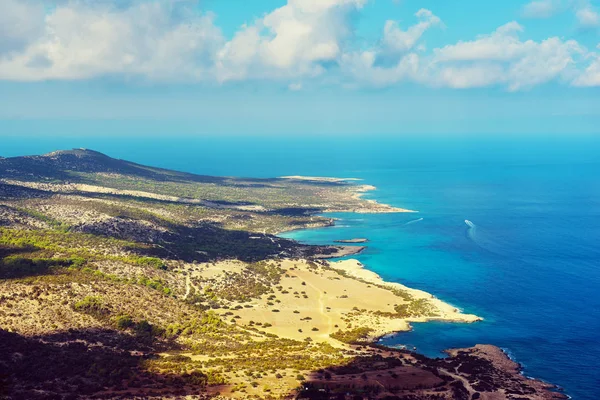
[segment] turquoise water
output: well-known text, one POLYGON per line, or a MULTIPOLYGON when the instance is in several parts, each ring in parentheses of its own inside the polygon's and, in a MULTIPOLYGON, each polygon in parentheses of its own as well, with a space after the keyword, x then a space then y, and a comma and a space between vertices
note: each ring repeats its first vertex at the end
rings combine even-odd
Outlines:
POLYGON ((200 139, 170 138, 141 140, 133 138, 114 140, 96 138, 80 139, 5 139, 0 148, 0 156, 45 152, 59 148, 86 147, 138 162, 207 174, 266 177, 297 174, 362 178, 379 189, 367 195, 382 202, 420 211, 416 214, 362 215, 358 214, 335 214, 339 221, 335 227, 294 232, 286 236, 310 243, 330 243, 336 239, 369 237, 368 249, 356 258, 385 279, 428 291, 460 308, 483 317, 485 321, 471 325, 440 323, 416 324, 413 331, 385 340, 389 344, 409 344, 428 356, 440 356, 442 349, 488 342, 504 348, 525 368, 525 373, 561 385, 574 399, 597 399, 600 395, 600 168, 600 140, 593 137, 516 138, 439 137, 435 138, 310 139, 259 138, 230 140, 214 138, 200 139))

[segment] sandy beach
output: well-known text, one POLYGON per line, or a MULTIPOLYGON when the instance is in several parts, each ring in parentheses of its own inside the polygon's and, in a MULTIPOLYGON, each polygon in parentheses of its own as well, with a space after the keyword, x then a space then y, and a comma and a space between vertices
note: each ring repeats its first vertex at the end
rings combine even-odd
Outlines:
MULTIPOLYGON (((373 340, 387 334, 411 329, 410 323, 439 320, 470 323, 480 320, 478 316, 467 314, 425 292, 394 283, 385 282, 376 274, 366 269, 357 260, 347 260, 334 262, 285 259, 271 262, 283 270, 280 282, 275 291, 244 303, 232 303, 230 307, 238 325, 258 328, 284 338, 327 342, 335 346, 344 345, 330 336, 333 332, 353 330, 359 328, 370 328, 369 338, 373 340), (427 303, 427 311, 424 315, 398 316, 396 308, 416 301, 427 303)), ((238 273, 244 269, 244 263, 227 261, 214 264, 203 265, 194 275, 205 280, 210 279, 215 287, 227 274, 238 273)))
MULTIPOLYGON (((418 212, 418 211, 395 207, 375 201, 371 199, 362 199, 362 196, 367 192, 378 189, 375 186, 366 184, 361 185, 355 184, 350 184, 348 187, 348 194, 351 199, 356 200, 360 200, 360 202, 357 206, 350 209, 342 209, 334 207, 331 207, 323 211, 326 212, 344 212, 367 213, 393 213, 414 212, 418 212)), ((363 180, 359 178, 316 177, 308 176, 284 176, 279 178, 282 179, 301 181, 333 183, 352 183, 363 180)))

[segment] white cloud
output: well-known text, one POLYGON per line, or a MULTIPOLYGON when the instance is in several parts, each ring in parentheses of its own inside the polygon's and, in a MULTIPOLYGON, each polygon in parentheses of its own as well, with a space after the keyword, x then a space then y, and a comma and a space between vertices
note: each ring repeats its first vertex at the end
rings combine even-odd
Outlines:
MULTIPOLYGON (((518 22, 509 22, 490 33, 425 51, 424 38, 431 28, 442 25, 442 21, 431 11, 422 8, 415 14, 416 22, 411 26, 401 27, 397 21, 385 22, 380 39, 367 43, 355 36, 354 17, 369 0, 289 0, 285 5, 242 27, 229 40, 223 36, 212 15, 200 12, 198 0, 147 1, 143 0, 55 0, 54 6, 43 11, 40 0, 0 0, 0 80, 28 81, 90 79, 106 76, 117 76, 123 79, 143 79, 151 81, 214 82, 222 83, 248 80, 277 82, 292 91, 300 90, 305 83, 338 84, 349 87, 373 86, 380 87, 410 82, 437 87, 465 88, 499 86, 512 90, 524 89, 555 80, 582 86, 600 85, 600 64, 598 50, 588 51, 575 41, 554 37, 538 41, 521 39, 525 29, 518 22)), ((582 14, 580 21, 589 28, 599 21, 587 2, 582 9, 593 14, 582 14)), ((558 4, 540 0, 528 4, 542 10, 542 3, 558 4)))
POLYGON ((523 8, 522 13, 524 17, 529 18, 548 18, 552 16, 558 12, 560 4, 560 0, 537 0, 527 3, 523 8))
POLYGON ((220 81, 236 80, 249 78, 317 76, 324 72, 323 65, 337 60, 343 52, 343 47, 353 34, 350 19, 352 14, 364 6, 367 0, 289 0, 287 4, 273 11, 249 26, 244 26, 219 53, 218 68, 218 77, 220 81))
POLYGON ((42 5, 25 0, 0 0, 0 56, 16 51, 21 50, 42 33, 44 21, 44 11, 42 5))
POLYGON ((154 79, 202 79, 213 67, 213 57, 223 41, 219 29, 215 27, 211 16, 191 13, 191 8, 185 8, 191 4, 179 3, 137 2, 128 7, 117 7, 102 1, 94 4, 82 2, 68 2, 56 6, 45 18, 43 28, 38 37, 30 41, 24 50, 0 61, 0 78, 17 80, 84 79, 113 74, 120 74, 128 76, 143 76, 154 79))
POLYGON ((391 66, 381 66, 376 64, 377 56, 377 52, 373 51, 365 51, 359 52, 344 54, 340 62, 341 69, 345 76, 349 78, 350 83, 345 84, 348 86, 366 85, 380 87, 392 85, 405 80, 419 80, 420 57, 414 53, 410 53, 402 57, 398 62, 391 66))
POLYGON ((421 9, 414 15, 419 19, 418 23, 410 27, 405 31, 401 30, 397 22, 390 20, 386 21, 384 29, 383 42, 384 52, 393 54, 404 53, 411 50, 426 31, 431 27, 441 23, 440 18, 434 15, 430 10, 425 9, 421 9))
POLYGON ((466 61, 489 60, 508 60, 513 58, 524 51, 523 44, 519 39, 518 34, 523 31, 523 27, 518 23, 513 21, 502 26, 497 29, 492 34, 486 35, 482 35, 476 39, 471 41, 459 41, 458 43, 434 50, 436 61, 466 61))
POLYGON ((445 66, 435 70, 429 80, 437 86, 442 86, 461 89, 476 88, 500 84, 507 82, 506 71, 501 65, 483 62, 477 64, 458 66, 445 66))
POLYGON ((473 41, 460 42, 434 50, 433 61, 428 72, 429 80, 436 85, 460 88, 488 86, 493 85, 507 85, 510 91, 530 87, 556 79, 568 80, 572 76, 576 58, 582 56, 585 51, 577 42, 572 40, 564 41, 560 38, 554 37, 538 42, 530 40, 522 41, 518 35, 524 30, 518 23, 512 22, 498 28, 493 34, 481 36, 473 41))
POLYGON ((350 78, 353 83, 347 85, 364 84, 378 87, 391 85, 406 80, 420 80, 419 75, 421 64, 421 58, 415 51, 423 50, 418 44, 424 33, 430 28, 437 25, 441 25, 441 20, 428 9, 420 9, 415 15, 419 21, 405 30, 401 30, 396 21, 386 20, 380 47, 361 51, 348 52, 342 55, 339 61, 340 68, 345 76, 350 78))
POLYGON ((589 4, 577 10, 575 14, 577 19, 580 26, 585 29, 596 28, 600 27, 600 16, 589 4))
POLYGON ((560 12, 569 11, 573 13, 580 29, 594 29, 600 27, 600 15, 597 10, 593 7, 590 0, 532 0, 523 7, 522 12, 523 17, 528 18, 548 18, 560 12))
POLYGON ((600 86, 600 55, 596 54, 593 58, 592 62, 588 66, 581 74, 574 79, 573 84, 574 86, 583 87, 589 87, 600 86))

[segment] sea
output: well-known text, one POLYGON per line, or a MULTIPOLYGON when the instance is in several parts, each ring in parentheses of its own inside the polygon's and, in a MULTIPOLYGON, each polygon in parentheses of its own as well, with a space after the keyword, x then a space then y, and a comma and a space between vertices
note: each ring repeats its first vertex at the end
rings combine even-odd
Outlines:
POLYGON ((485 319, 473 324, 433 322, 414 324, 412 332, 400 333, 382 340, 383 345, 406 345, 430 357, 444 357, 443 350, 482 343, 498 345, 523 366, 523 373, 559 385, 572 399, 600 400, 600 136, 548 135, 525 136, 517 135, 453 135, 348 137, 344 135, 293 137, 179 137, 170 134, 163 137, 122 136, 118 137, 7 137, 0 140, 0 156, 38 154, 59 149, 82 147, 104 152, 108 155, 150 165, 203 174, 254 177, 301 175, 358 178, 378 188, 364 197, 419 212, 415 213, 383 214, 330 214, 337 219, 334 227, 290 232, 283 235, 306 243, 327 244, 341 239, 368 238, 367 249, 355 258, 388 281, 398 282, 429 292, 459 308, 485 319))

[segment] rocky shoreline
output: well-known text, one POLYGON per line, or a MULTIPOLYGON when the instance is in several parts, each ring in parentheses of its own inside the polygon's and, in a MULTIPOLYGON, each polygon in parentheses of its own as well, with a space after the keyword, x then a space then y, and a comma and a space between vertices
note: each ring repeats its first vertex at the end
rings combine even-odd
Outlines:
POLYGON ((340 258, 359 254, 365 250, 367 246, 327 246, 327 249, 333 252, 326 254, 319 254, 312 256, 312 258, 321 259, 340 258))
POLYGON ((337 240, 333 241, 336 243, 353 244, 363 243, 367 243, 369 240, 365 238, 353 238, 355 239, 337 240))
POLYGON ((369 398, 404 399, 418 400, 437 399, 472 400, 521 399, 535 400, 568 399, 557 386, 535 379, 528 378, 521 374, 520 366, 509 358, 500 348, 488 345, 477 345, 471 348, 447 350, 449 357, 432 359, 410 351, 393 349, 373 344, 367 347, 372 356, 360 358, 348 365, 314 373, 304 386, 297 398, 320 398, 335 399, 342 393, 367 393, 369 398))

